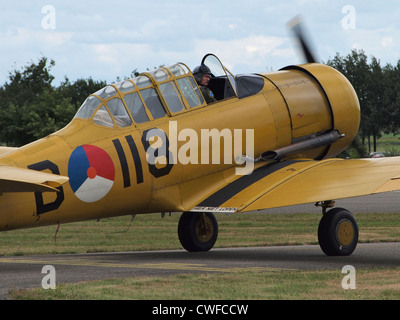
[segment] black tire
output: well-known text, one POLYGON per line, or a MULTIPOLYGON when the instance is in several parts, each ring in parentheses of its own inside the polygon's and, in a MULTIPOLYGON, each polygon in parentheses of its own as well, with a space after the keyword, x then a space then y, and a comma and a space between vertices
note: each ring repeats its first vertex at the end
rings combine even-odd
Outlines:
POLYGON ((184 249, 190 252, 207 251, 212 249, 217 239, 218 235, 218 223, 216 217, 211 213, 202 213, 184 212, 181 216, 178 226, 178 233, 179 239, 184 249))
POLYGON ((318 238, 321 249, 327 256, 343 256, 350 255, 356 248, 358 241, 358 226, 356 221, 352 214, 348 210, 341 208, 333 208, 326 213, 321 219, 318 230, 318 238))

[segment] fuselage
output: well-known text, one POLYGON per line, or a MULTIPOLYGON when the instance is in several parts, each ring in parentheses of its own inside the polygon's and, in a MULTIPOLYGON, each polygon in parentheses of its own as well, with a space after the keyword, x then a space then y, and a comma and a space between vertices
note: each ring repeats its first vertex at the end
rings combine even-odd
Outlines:
MULTIPOLYGON (((59 192, 33 193, 3 193, 0 198, 0 230, 6 230, 132 214, 184 211, 188 210, 188 192, 184 189, 201 177, 210 177, 209 184, 213 184, 212 175, 229 169, 246 165, 238 163, 238 156, 245 155, 256 158, 266 151, 278 149, 335 130, 345 137, 336 142, 325 146, 303 151, 291 156, 295 158, 321 159, 334 156, 349 145, 357 133, 360 117, 358 100, 350 83, 337 71, 324 65, 311 64, 289 67, 277 72, 255 75, 234 84, 234 94, 208 106, 200 96, 189 69, 180 73, 174 73, 173 68, 162 68, 168 77, 159 77, 156 71, 141 76, 148 78, 108 86, 102 92, 93 94, 89 106, 87 101, 70 124, 58 132, 1 156, 0 163, 69 177, 69 182, 59 188, 59 192), (146 99, 146 90, 156 94, 165 111, 165 115, 155 115, 146 99), (254 76, 257 89, 239 95, 240 85, 251 86, 252 82, 254 76), (139 109, 130 104, 135 93, 140 98, 143 114, 139 116, 139 109), (170 92, 175 92, 178 98, 175 102, 170 92), (197 104, 188 100, 197 96, 197 104), (167 94, 168 85, 174 89, 167 94), (195 91, 186 92, 189 87, 195 91), (179 103, 179 109, 173 103, 179 103)), ((203 187, 207 197, 207 182, 203 187)))

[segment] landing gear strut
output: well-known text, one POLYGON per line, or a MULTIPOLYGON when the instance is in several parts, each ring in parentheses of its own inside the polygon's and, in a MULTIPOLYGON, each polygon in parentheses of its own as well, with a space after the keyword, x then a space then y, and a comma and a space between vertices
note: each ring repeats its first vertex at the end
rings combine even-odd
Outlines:
POLYGON ((318 230, 318 238, 321 249, 327 256, 341 256, 350 255, 356 248, 358 240, 358 225, 353 215, 348 210, 341 208, 333 208, 326 212, 326 206, 322 206, 323 208, 323 216, 320 222, 318 230))
POLYGON ((217 239, 218 235, 218 224, 214 214, 210 213, 206 213, 184 212, 181 216, 178 226, 178 233, 179 239, 182 245, 187 251, 192 252, 203 251, 207 251, 211 250, 215 243, 217 239))

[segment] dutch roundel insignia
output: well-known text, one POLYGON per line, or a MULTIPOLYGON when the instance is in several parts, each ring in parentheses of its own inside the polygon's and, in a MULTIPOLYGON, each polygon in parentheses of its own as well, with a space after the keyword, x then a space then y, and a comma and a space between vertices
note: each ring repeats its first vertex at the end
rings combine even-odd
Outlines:
POLYGON ((68 173, 72 190, 77 197, 82 201, 87 202, 94 202, 103 198, 111 189, 113 185, 115 177, 115 168, 111 158, 104 149, 91 145, 82 145, 73 151, 69 160, 68 167, 68 173))

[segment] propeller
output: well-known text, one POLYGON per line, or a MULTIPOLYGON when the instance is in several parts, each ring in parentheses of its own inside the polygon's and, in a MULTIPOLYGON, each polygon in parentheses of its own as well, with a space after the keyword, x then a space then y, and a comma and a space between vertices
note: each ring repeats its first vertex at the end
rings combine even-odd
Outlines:
POLYGON ((300 16, 297 16, 293 18, 288 22, 288 25, 290 29, 294 33, 300 44, 302 52, 305 58, 308 63, 314 63, 318 62, 315 55, 311 49, 310 42, 307 38, 307 33, 306 35, 304 23, 301 18, 300 16))

